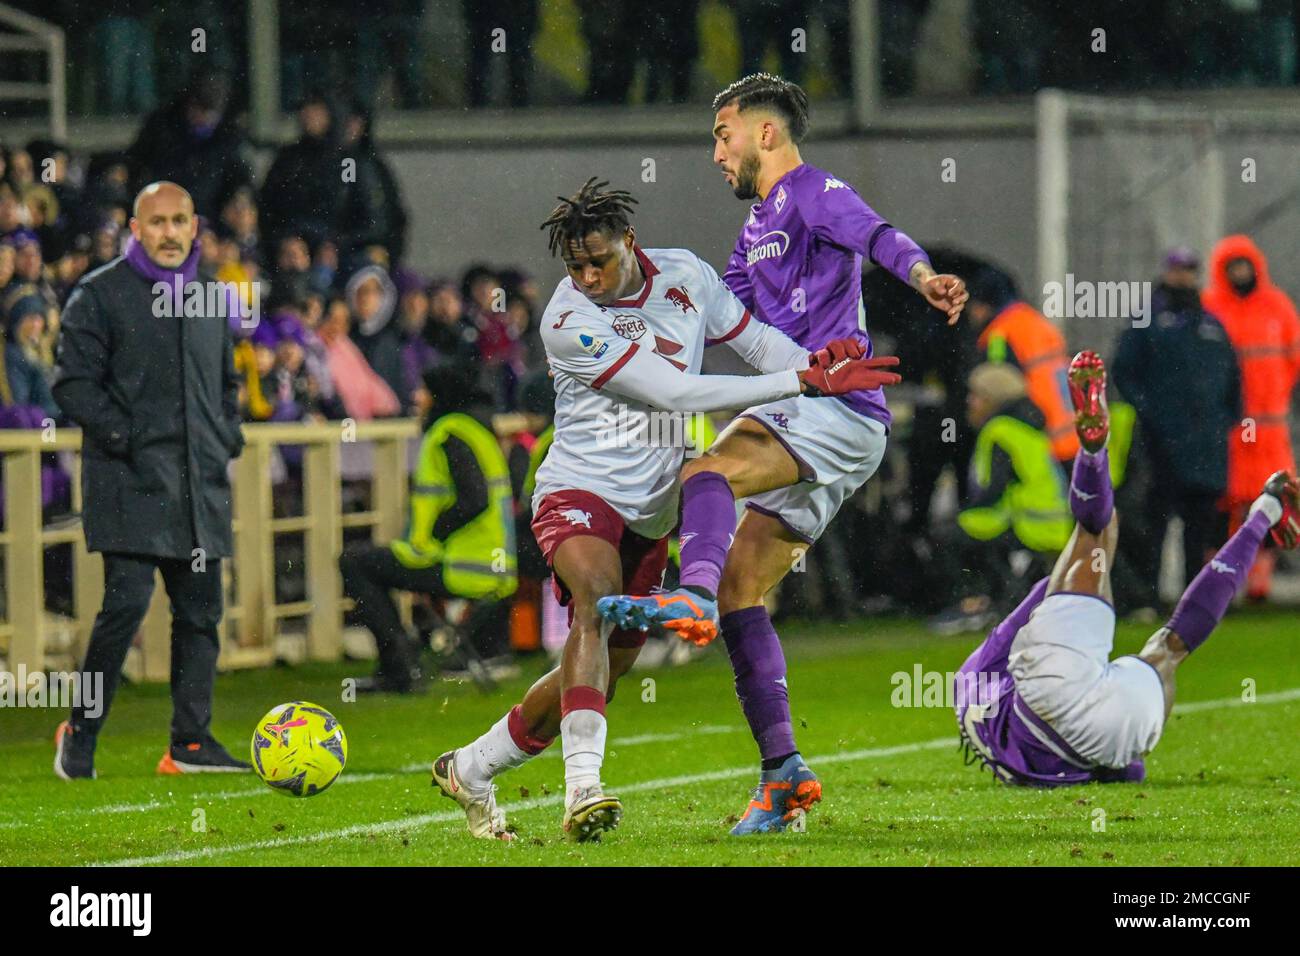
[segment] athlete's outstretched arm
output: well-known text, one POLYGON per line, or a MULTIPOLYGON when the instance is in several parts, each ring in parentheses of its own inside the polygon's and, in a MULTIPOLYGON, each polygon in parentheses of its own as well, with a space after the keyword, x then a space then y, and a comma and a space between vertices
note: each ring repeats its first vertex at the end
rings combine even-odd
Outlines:
POLYGON ((842 186, 828 190, 824 202, 799 207, 814 233, 845 248, 854 250, 884 268, 901 281, 916 289, 932 306, 946 313, 951 325, 957 321, 968 297, 963 280, 956 276, 936 274, 925 251, 909 236, 885 220, 850 188, 842 186))
POLYGON ((745 310, 738 326, 727 338, 716 340, 713 344, 726 343, 732 350, 749 364, 762 372, 772 372, 790 369, 802 369, 808 367, 810 359, 809 351, 775 327, 755 319, 745 310))
POLYGON ((663 409, 684 412, 711 412, 770 402, 800 394, 802 385, 798 372, 788 365, 785 370, 759 375, 704 375, 683 372, 659 356, 633 344, 598 385, 604 390, 663 409))

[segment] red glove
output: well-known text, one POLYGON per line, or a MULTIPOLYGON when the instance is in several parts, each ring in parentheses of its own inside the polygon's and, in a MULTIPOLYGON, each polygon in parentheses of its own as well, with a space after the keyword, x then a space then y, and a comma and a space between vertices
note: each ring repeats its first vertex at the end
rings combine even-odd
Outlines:
POLYGON ((1288 550, 1296 548, 1300 543, 1300 482, 1284 471, 1273 474, 1264 490, 1276 496, 1283 506, 1283 516, 1271 530, 1272 537, 1280 548, 1288 550))
POLYGON ((899 359, 895 356, 883 356, 874 358, 858 359, 844 358, 828 366, 816 365, 798 374, 804 386, 804 394, 814 397, 837 395, 858 390, 869 390, 898 383, 902 380, 900 374, 881 370, 899 365, 899 359))
POLYGON ((845 358, 856 359, 862 358, 865 354, 865 349, 859 340, 851 338, 845 338, 829 341, 822 349, 809 354, 809 367, 821 367, 826 368, 845 358))

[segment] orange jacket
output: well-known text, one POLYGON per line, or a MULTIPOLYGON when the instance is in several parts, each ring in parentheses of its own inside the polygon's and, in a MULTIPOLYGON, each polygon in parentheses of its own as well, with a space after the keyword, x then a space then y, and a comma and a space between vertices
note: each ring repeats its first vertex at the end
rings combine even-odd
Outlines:
POLYGON ((979 337, 978 346, 989 362, 1013 361, 1025 377, 1028 396, 1043 415, 1054 455, 1059 462, 1072 461, 1079 448, 1067 378, 1069 363, 1065 339, 1061 331, 1039 312, 1025 302, 1017 301, 1008 305, 991 320, 979 337))
POLYGON ((1244 424, 1235 426, 1228 448, 1228 502, 1238 506, 1254 499, 1269 476, 1279 469, 1295 469, 1288 424, 1291 395, 1300 377, 1300 324, 1294 304, 1269 278, 1265 256, 1247 235, 1232 235, 1221 240, 1212 251, 1207 287, 1202 294, 1203 306, 1221 321, 1237 353, 1241 374, 1244 424), (1237 257, 1252 261, 1258 281, 1254 290, 1244 297, 1237 293, 1227 279, 1226 264, 1237 257))

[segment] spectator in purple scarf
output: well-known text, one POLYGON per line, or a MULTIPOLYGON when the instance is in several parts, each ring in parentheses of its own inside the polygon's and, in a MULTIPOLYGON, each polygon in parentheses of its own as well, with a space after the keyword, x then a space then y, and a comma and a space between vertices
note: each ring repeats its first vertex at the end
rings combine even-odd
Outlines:
POLYGON ((398 288, 400 292, 399 313, 403 341, 402 348, 402 365, 405 390, 402 394, 410 407, 423 408, 427 406, 426 397, 421 394, 425 389, 423 379, 424 373, 442 360, 441 354, 425 335, 425 329, 429 322, 429 296, 423 287, 418 284, 404 288, 399 276, 398 288))

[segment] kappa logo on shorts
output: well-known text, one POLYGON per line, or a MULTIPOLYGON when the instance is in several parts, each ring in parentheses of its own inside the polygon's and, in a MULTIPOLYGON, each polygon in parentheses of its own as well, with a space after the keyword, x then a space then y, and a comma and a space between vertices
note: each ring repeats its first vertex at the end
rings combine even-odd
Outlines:
POLYGON ((788 432, 789 430, 789 418, 783 413, 777 412, 775 413, 766 413, 778 427, 788 432))
POLYGON ((1236 570, 1233 566, 1220 561, 1217 558, 1210 561, 1210 565, 1211 569, 1219 573, 1226 574, 1233 574, 1236 570))
POLYGON ((580 525, 590 530, 591 528, 591 513, 574 508, 562 512, 561 516, 568 520, 574 526, 580 525))

